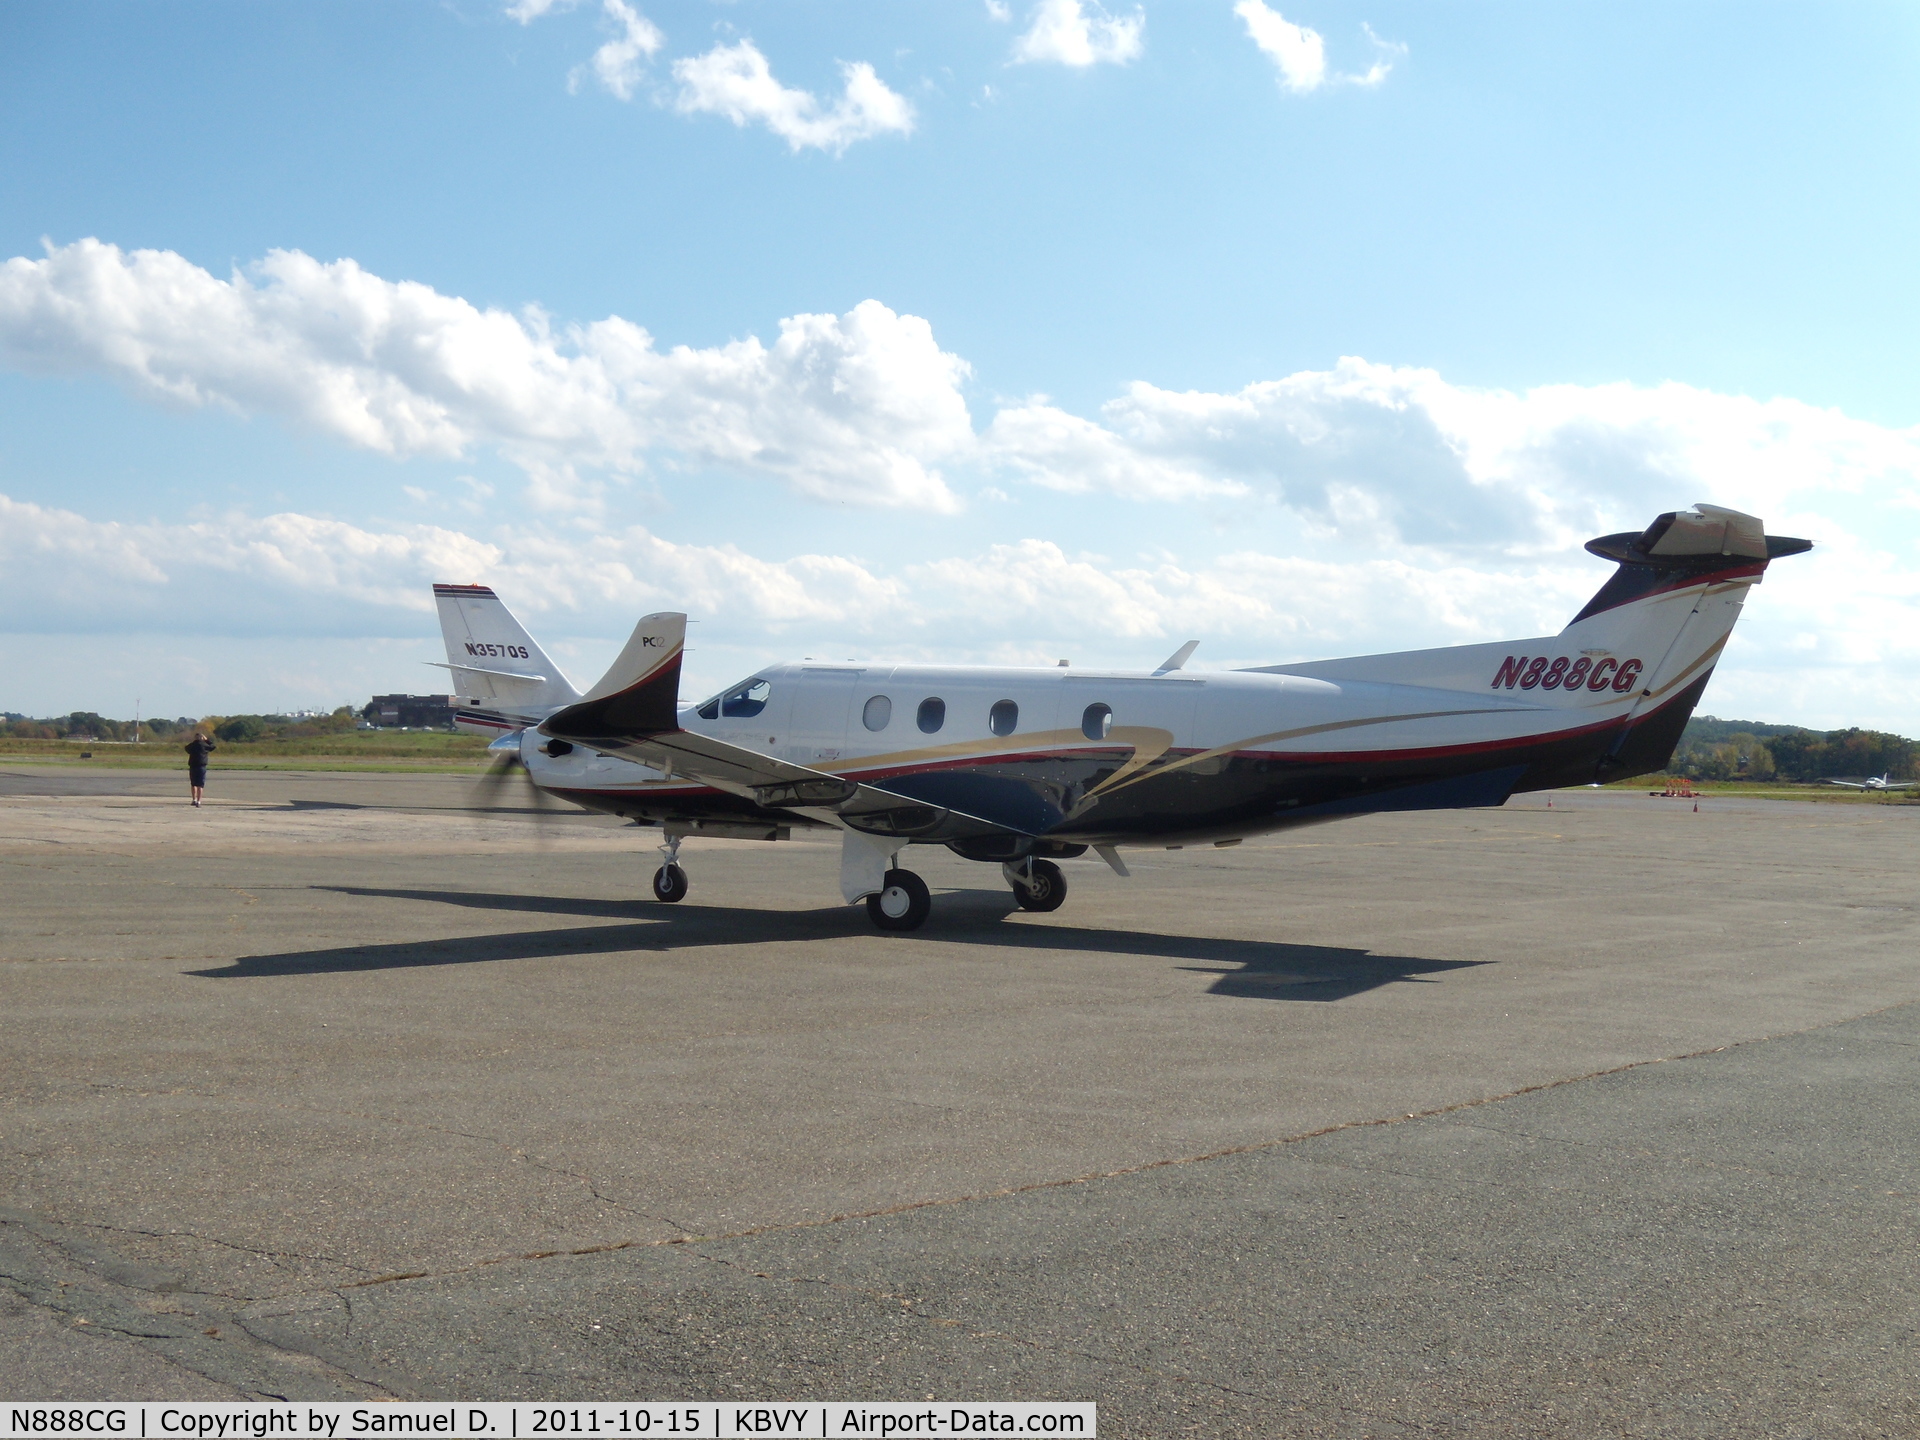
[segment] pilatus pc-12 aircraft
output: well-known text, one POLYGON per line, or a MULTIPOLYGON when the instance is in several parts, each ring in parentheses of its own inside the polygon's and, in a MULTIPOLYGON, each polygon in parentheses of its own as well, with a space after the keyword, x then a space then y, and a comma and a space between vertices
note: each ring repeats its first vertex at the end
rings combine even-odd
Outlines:
POLYGON ((999 865, 1022 908, 1055 910, 1067 888, 1056 860, 1094 850, 1122 876, 1121 847, 1225 846, 1285 828, 1372 813, 1499 805, 1514 793, 1631 777, 1663 768, 1710 676, 1747 594, 1773 559, 1811 549, 1809 540, 1767 536, 1758 518, 1704 504, 1586 545, 1616 571, 1558 636, 1219 672, 1187 672, 1190 642, 1154 671, 793 662, 769 666, 693 706, 678 696, 686 616, 665 612, 644 617, 605 677, 581 696, 486 586, 435 585, 463 727, 489 733, 540 789, 580 806, 663 827, 665 843, 653 893, 670 904, 689 890, 677 851, 687 835, 777 841, 803 825, 842 832, 841 892, 884 930, 915 930, 929 915, 928 887, 898 860, 909 845, 943 845, 967 859, 999 865))

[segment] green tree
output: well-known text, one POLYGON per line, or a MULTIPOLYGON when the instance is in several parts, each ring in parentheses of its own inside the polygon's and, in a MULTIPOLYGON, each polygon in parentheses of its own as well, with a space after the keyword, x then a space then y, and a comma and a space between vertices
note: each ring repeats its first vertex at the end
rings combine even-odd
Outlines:
POLYGON ((214 732, 215 738, 225 743, 246 743, 266 737, 270 728, 265 717, 254 715, 241 715, 227 718, 216 726, 214 732))

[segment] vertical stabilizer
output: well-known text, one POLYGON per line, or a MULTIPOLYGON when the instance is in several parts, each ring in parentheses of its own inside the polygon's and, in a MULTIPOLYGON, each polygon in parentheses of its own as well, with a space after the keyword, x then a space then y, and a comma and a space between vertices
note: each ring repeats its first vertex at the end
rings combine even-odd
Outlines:
POLYGON ((455 692, 461 699, 459 723, 465 728, 497 731, 536 722, 555 709, 578 700, 579 692, 489 586, 434 584, 434 592, 455 692))
MULTIPOLYGON (((1619 666, 1637 671, 1632 685, 1611 688, 1632 697, 1619 736, 1600 766, 1600 777, 1645 773, 1664 767, 1727 642, 1750 586, 1760 581, 1771 559, 1806 552, 1812 542, 1792 537, 1768 536, 1759 518, 1702 502, 1689 510, 1662 514, 1645 530, 1600 537, 1587 543, 1590 553, 1616 561, 1617 570, 1561 634, 1560 642, 1586 656, 1633 655, 1619 666)), ((1595 659, 1593 674, 1606 662, 1595 659)))

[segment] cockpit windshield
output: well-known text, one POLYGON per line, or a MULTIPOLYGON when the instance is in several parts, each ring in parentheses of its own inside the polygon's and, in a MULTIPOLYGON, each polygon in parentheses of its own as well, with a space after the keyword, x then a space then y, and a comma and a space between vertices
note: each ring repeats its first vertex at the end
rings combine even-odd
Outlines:
POLYGON ((705 719, 730 718, 748 718, 760 714, 767 704, 771 689, 769 681, 755 677, 701 705, 696 713, 705 719))

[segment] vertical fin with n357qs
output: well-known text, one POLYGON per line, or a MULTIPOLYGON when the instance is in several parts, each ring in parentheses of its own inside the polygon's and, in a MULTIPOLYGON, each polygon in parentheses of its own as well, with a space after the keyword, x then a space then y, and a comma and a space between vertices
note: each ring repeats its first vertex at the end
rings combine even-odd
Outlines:
POLYGON ((433 589, 448 659, 444 666, 427 662, 450 671, 454 689, 463 700, 499 716, 535 717, 580 698, 578 691, 491 588, 485 585, 435 583, 433 589))
POLYGON ((642 617, 618 658, 597 684, 578 702, 549 717, 541 727, 548 735, 589 741, 595 737, 634 737, 673 731, 678 728, 678 692, 687 618, 684 613, 664 612, 642 617))

